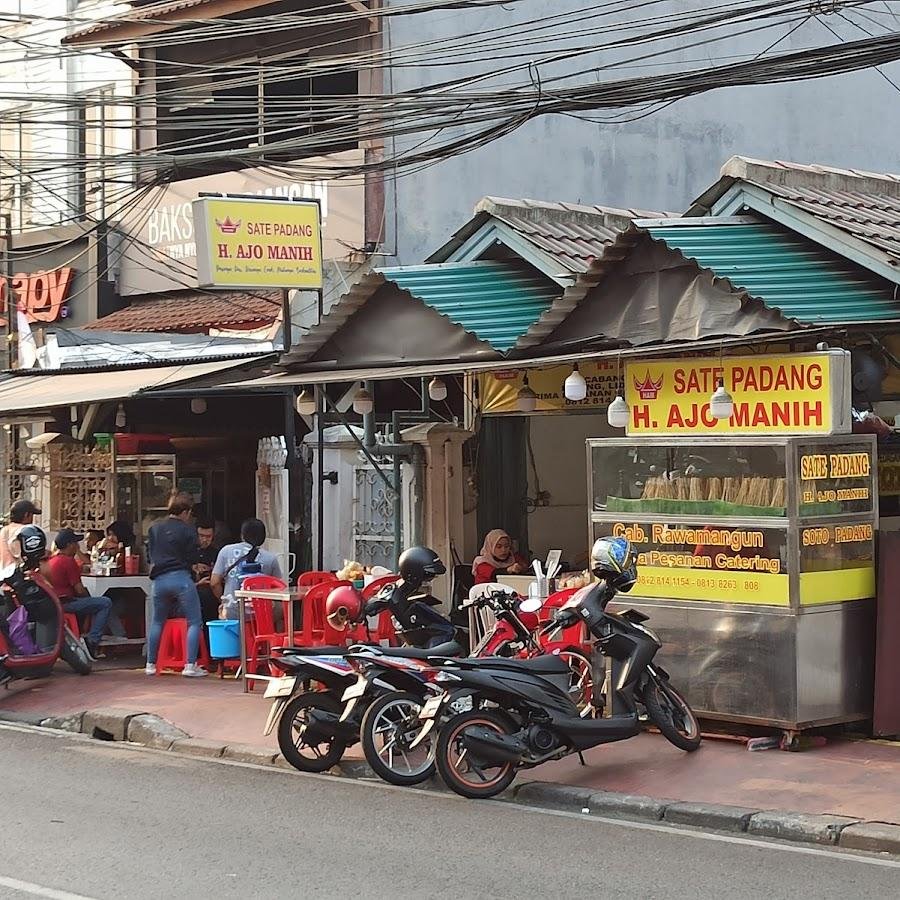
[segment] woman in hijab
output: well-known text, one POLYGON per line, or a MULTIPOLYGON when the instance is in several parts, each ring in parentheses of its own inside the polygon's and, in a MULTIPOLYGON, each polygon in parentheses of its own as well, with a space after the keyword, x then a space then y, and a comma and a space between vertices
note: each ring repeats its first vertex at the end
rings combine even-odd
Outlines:
POLYGON ((474 561, 472 570, 475 584, 480 584, 494 582, 499 575, 517 575, 527 571, 528 567, 527 560, 522 556, 514 552, 512 542, 508 534, 501 529, 494 529, 487 534, 479 556, 474 561))

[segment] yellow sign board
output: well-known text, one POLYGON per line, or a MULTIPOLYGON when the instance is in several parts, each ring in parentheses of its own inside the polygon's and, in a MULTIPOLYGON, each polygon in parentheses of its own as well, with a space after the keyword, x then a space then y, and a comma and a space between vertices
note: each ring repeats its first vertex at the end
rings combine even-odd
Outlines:
POLYGON ((197 254, 198 283, 201 287, 318 290, 323 285, 321 215, 319 203, 313 200, 284 200, 214 197, 203 197, 192 202, 197 254))
MULTIPOLYGON (((582 401, 573 402, 566 399, 564 393, 564 383, 572 371, 571 365, 554 366, 527 370, 528 384, 538 397, 535 411, 544 413, 571 410, 606 408, 615 397, 618 387, 618 378, 616 364, 611 362, 589 362, 580 365, 580 371, 587 384, 587 397, 582 401)), ((521 414, 517 404, 517 394, 524 384, 525 370, 506 370, 480 374, 478 378, 481 413, 490 415, 507 414, 521 414)))
POLYGON ((632 593, 640 597, 788 607, 790 600, 789 576, 782 563, 782 555, 785 548, 785 532, 778 529, 731 528, 663 523, 612 522, 608 525, 612 536, 629 538, 637 553, 638 580, 632 593))
POLYGON ((850 356, 846 351, 833 350, 824 352, 784 355, 631 362, 626 365, 625 378, 626 400, 631 410, 627 434, 683 435, 724 434, 833 434, 850 432, 850 356), (720 379, 733 399, 734 409, 730 419, 717 419, 712 416, 709 401, 720 379))

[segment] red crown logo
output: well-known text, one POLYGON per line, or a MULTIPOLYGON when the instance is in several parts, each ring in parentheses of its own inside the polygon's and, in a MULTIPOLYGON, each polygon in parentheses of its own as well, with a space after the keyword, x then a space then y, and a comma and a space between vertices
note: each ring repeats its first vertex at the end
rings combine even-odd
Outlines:
POLYGON ((656 400, 659 392, 663 384, 663 375, 656 382, 652 379, 648 370, 642 383, 638 379, 634 377, 634 385, 642 400, 656 400))
POLYGON ((241 220, 234 222, 228 217, 223 221, 216 219, 216 223, 221 232, 225 234, 236 234, 241 225, 241 220))

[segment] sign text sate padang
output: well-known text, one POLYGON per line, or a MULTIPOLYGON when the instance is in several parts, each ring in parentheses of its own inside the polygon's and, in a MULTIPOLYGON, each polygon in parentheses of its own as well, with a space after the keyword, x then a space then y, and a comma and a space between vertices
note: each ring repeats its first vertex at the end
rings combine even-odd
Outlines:
POLYGON ((197 248, 198 284, 203 287, 261 289, 270 288, 320 290, 323 282, 321 220, 319 203, 311 200, 273 200, 215 197, 195 200, 192 204, 197 248))
POLYGON ((725 434, 766 435, 840 434, 850 432, 850 355, 845 350, 812 353, 634 362, 626 365, 626 397, 630 410, 629 435, 654 434, 682 435, 725 434), (733 399, 734 411, 729 419, 716 420, 711 414, 709 400, 720 378, 733 399))

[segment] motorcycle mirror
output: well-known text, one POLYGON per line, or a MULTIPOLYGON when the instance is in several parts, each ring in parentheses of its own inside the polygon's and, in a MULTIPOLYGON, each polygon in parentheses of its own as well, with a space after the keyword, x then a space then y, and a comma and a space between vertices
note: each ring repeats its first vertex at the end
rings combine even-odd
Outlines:
POLYGON ((535 613, 539 611, 543 605, 543 600, 537 596, 523 600, 519 607, 519 611, 525 613, 535 613))

